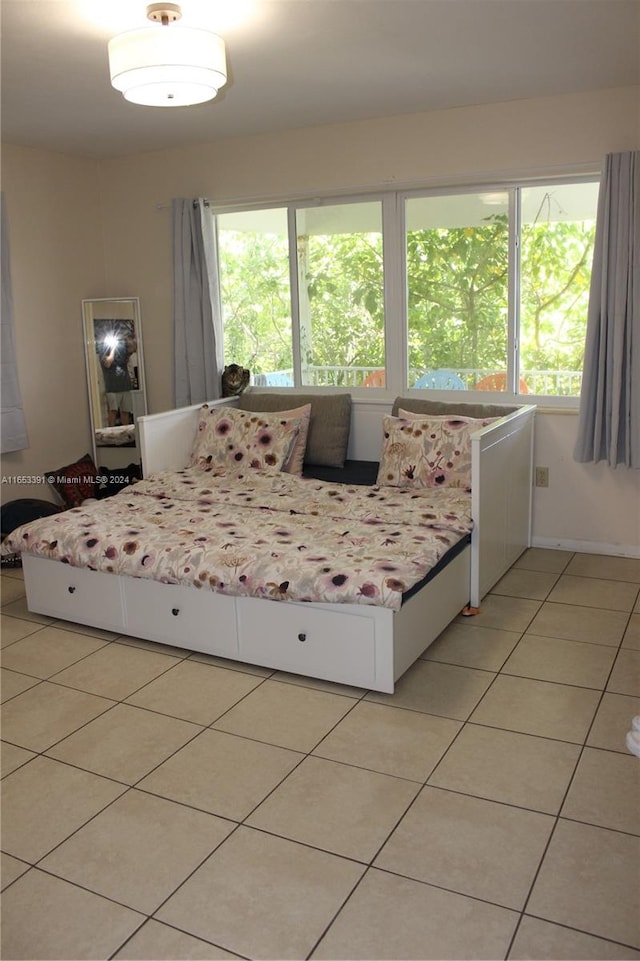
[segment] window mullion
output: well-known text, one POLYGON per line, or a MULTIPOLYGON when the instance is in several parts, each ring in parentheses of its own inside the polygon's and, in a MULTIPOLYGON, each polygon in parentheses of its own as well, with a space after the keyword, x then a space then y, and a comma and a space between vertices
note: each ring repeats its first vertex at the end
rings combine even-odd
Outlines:
POLYGON ((299 285, 298 262, 297 225, 297 210, 292 204, 287 206, 289 257, 289 266, 291 301, 292 343, 294 378, 294 384, 299 386, 303 383, 302 374, 299 285))
POLYGON ((404 229, 404 200, 395 193, 383 198, 384 297, 385 319, 385 364, 387 389, 399 395, 404 389, 406 376, 406 300, 405 292, 406 284, 404 229), (398 322, 399 318, 405 318, 403 325, 398 322))
POLYGON ((521 227, 521 189, 516 187, 509 190, 509 241, 508 264, 508 307, 507 330, 507 390, 517 393, 519 381, 519 340, 520 332, 519 328, 520 314, 520 249, 521 227))

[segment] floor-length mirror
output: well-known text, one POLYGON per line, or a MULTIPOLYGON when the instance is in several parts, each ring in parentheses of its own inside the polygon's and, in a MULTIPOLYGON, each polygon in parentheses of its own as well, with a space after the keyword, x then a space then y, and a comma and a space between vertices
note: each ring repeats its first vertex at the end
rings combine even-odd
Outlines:
POLYGON ((132 464, 141 464, 137 420, 147 411, 139 297, 82 300, 85 354, 94 459, 96 466, 111 470, 125 469, 132 464))

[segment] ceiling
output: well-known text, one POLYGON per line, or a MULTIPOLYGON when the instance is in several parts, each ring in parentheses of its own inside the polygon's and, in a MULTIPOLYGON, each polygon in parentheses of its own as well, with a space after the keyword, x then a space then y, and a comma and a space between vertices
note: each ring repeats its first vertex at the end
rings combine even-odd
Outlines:
POLYGON ((252 0, 226 0, 231 16, 221 0, 182 0, 183 22, 209 26, 226 40, 229 81, 216 100, 193 107, 151 108, 128 103, 109 85, 107 40, 121 31, 147 25, 145 0, 1 0, 2 52, 2 138, 7 142, 102 158, 213 141, 220 138, 477 104, 640 84, 640 0, 252 0))

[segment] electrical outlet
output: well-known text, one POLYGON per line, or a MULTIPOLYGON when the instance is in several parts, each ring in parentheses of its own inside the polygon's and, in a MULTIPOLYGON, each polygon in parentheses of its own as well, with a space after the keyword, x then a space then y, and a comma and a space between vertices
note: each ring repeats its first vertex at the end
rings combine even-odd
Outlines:
POLYGON ((540 487, 549 487, 549 467, 535 467, 535 486, 540 487))

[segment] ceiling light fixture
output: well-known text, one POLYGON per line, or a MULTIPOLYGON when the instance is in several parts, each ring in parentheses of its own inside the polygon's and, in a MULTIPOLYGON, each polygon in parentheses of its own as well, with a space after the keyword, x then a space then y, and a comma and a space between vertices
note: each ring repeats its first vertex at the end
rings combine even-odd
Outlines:
POLYGON ((179 4, 163 2, 150 4, 147 8, 147 18, 159 25, 152 26, 120 34, 109 41, 108 47, 111 83, 128 101, 142 105, 172 107, 190 105, 205 102, 214 98, 227 81, 225 46, 223 39, 208 30, 183 26, 169 26, 182 17, 179 4))

